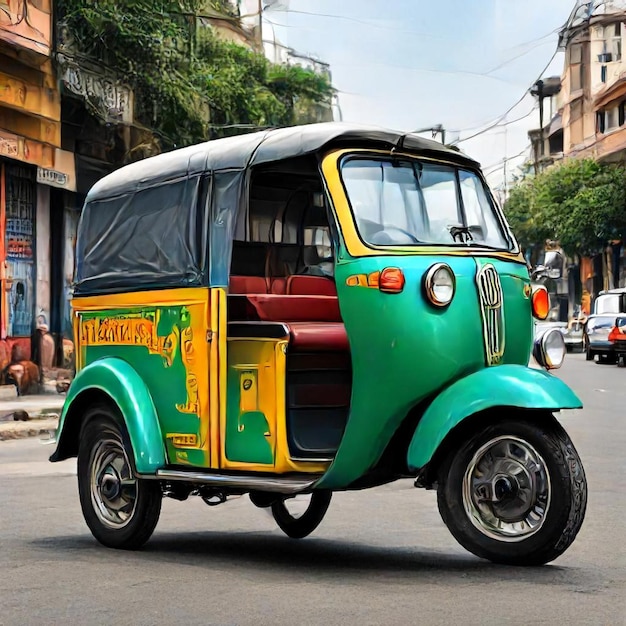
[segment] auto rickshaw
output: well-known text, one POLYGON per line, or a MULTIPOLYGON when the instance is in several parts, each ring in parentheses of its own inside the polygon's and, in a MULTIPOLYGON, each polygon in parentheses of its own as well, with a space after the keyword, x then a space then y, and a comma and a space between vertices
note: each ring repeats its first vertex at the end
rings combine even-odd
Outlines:
POLYGON ((157 526, 163 496, 183 500, 194 494, 212 506, 246 494, 254 505, 270 510, 283 532, 294 538, 306 537, 322 522, 334 491, 366 489, 409 477, 417 487, 436 490, 441 517, 460 544, 480 557, 507 564, 542 564, 557 558, 572 543, 583 521, 587 495, 584 470, 573 444, 552 413, 582 407, 579 399, 562 381, 540 368, 528 366, 531 353, 544 369, 559 368, 566 352, 561 332, 551 330, 533 339, 533 317, 546 318, 550 306, 545 288, 532 288, 524 258, 475 161, 457 151, 410 134, 331 122, 280 129, 205 142, 125 166, 97 182, 86 197, 77 236, 73 312, 77 374, 67 394, 51 462, 77 456, 79 498, 86 523, 97 540, 112 548, 139 549, 157 526), (296 516, 290 505, 305 498, 305 512, 296 516))

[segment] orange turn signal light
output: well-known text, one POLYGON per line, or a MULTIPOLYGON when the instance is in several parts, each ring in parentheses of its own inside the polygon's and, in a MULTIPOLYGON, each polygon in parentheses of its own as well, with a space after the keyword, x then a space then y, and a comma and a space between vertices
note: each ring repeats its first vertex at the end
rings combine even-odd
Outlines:
POLYGON ((544 320, 548 317, 550 309, 550 304, 549 295, 547 289, 542 286, 534 287, 531 299, 533 316, 540 320, 544 320))
POLYGON ((401 268, 389 267, 382 270, 379 277, 378 285, 381 292, 390 293, 401 293, 405 284, 405 278, 401 268))

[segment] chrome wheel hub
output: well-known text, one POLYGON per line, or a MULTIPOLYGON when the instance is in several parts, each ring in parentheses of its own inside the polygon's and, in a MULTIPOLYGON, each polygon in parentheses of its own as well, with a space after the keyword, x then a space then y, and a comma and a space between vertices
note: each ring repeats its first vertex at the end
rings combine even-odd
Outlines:
POLYGON ((473 456, 464 475, 462 494, 465 511, 474 526, 486 536, 501 541, 521 541, 536 533, 544 523, 550 505, 551 493, 550 478, 545 461, 533 446, 521 439, 511 436, 501 436, 493 439, 481 447, 473 456))
POLYGON ((137 490, 137 482, 132 473, 125 450, 121 442, 116 439, 107 439, 99 442, 95 448, 92 455, 90 488, 93 507, 101 522, 107 526, 117 529, 122 528, 128 524, 132 517, 136 506, 137 490))

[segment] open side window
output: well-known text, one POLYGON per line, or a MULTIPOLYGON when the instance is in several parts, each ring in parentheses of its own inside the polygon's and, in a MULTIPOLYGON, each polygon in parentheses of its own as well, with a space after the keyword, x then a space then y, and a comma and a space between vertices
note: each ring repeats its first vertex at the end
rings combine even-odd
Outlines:
POLYGON ((252 172, 249 186, 248 209, 246 217, 245 237, 240 237, 234 241, 231 268, 231 286, 234 277, 243 276, 265 277, 267 292, 285 292, 290 278, 294 276, 316 276, 322 278, 332 279, 334 271, 334 256, 329 219, 329 212, 316 159, 310 155, 255 168, 252 172))

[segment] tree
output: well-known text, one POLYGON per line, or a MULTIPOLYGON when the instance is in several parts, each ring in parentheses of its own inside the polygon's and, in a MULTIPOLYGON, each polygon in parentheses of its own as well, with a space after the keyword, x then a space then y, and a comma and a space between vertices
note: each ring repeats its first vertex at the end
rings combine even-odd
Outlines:
POLYGON ((541 244, 547 239, 556 239, 568 255, 590 255, 599 252, 609 241, 621 239, 626 232, 626 169, 620 165, 602 164, 588 158, 584 159, 571 159, 550 168, 534 177, 527 178, 514 188, 505 207, 505 212, 513 230, 523 247, 541 244))
POLYGON ((229 3, 217 0, 67 0, 58 0, 57 5, 74 54, 112 70, 135 91, 135 120, 156 133, 165 148, 179 147, 238 131, 227 126, 268 127, 290 125, 296 121, 296 108, 304 102, 324 103, 329 105, 334 92, 328 77, 294 66, 270 64, 263 56, 243 46, 221 40, 205 22, 219 11, 222 18, 238 22, 229 3))

